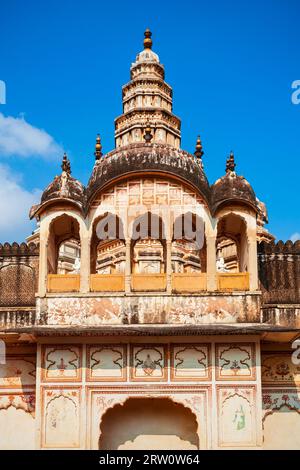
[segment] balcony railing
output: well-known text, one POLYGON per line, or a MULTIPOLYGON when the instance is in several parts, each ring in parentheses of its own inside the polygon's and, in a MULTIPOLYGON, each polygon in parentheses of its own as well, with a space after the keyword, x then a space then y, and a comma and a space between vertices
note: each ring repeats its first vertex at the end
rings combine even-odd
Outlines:
POLYGON ((219 291, 244 291, 249 290, 249 272, 244 272, 242 273, 218 273, 217 276, 218 285, 217 287, 219 291))
POLYGON ((154 292, 161 291, 166 291, 166 274, 147 274, 141 273, 143 274, 131 274, 131 286, 133 291, 145 292, 149 292, 154 291, 154 292))
POLYGON ((176 293, 195 293, 197 292, 206 291, 207 287, 207 280, 206 273, 172 273, 172 291, 176 293))
POLYGON ((78 292, 80 288, 80 274, 48 274, 47 283, 47 288, 48 292, 78 292))
POLYGON ((93 292, 121 292, 125 290, 125 276, 122 274, 91 274, 90 279, 90 290, 93 292))

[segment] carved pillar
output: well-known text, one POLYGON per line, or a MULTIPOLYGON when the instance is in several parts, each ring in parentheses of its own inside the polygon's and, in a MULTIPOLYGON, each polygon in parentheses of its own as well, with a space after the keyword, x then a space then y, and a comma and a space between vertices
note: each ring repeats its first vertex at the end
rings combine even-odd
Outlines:
POLYGON ((256 237, 252 236, 248 238, 248 254, 249 258, 248 263, 250 291, 254 291, 258 289, 258 268, 257 247, 257 242, 256 237))
POLYGON ((214 234, 212 235, 207 235, 206 237, 207 253, 207 290, 209 291, 213 291, 217 290, 217 284, 216 261, 216 235, 214 234))
POLYGON ((80 292, 83 293, 88 293, 90 290, 90 240, 87 234, 81 237, 81 252, 80 275, 80 292))
POLYGON ((126 239, 126 243, 125 248, 126 246, 125 273, 125 291, 126 293, 130 293, 131 291, 131 239, 126 239))
POLYGON ((48 230, 42 229, 41 227, 40 236, 40 243, 39 266, 39 284, 38 293, 40 297, 46 296, 45 295, 47 291, 47 248, 48 230))
POLYGON ((172 291, 172 260, 171 256, 172 252, 172 242, 169 238, 166 242, 166 265, 167 285, 167 291, 170 295, 172 291))

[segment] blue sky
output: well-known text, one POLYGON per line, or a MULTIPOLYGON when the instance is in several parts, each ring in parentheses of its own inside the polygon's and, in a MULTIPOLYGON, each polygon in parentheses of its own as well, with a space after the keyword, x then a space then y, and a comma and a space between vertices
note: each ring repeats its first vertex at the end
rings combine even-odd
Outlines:
POLYGON ((132 2, 72 1, 10 1, 1 4, 0 57, 0 80, 5 81, 7 89, 6 104, 0 104, 0 241, 21 241, 33 229, 27 218, 29 207, 60 170, 61 153, 66 149, 71 160, 73 176, 87 183, 94 161, 93 151, 96 132, 101 133, 104 152, 114 147, 114 118, 121 113, 121 86, 129 80, 129 68, 137 53, 142 49, 143 31, 148 26, 153 32, 153 46, 166 70, 166 81, 174 88, 174 111, 182 120, 182 147, 193 153, 196 136, 200 131, 205 152, 204 159, 205 170, 211 184, 224 173, 225 160, 231 149, 235 152, 238 173, 246 177, 252 185, 258 197, 267 204, 269 219, 268 229, 279 239, 285 240, 300 230, 299 202, 300 120, 300 105, 291 104, 292 82, 300 79, 300 33, 299 24, 300 4, 298 0, 206 1, 170 1, 132 2))

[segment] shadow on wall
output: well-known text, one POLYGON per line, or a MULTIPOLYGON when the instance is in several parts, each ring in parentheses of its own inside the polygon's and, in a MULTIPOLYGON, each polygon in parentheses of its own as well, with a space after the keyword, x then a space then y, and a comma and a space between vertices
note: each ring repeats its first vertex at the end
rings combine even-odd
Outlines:
POLYGON ((107 411, 103 416, 100 427, 101 431, 99 442, 99 449, 106 450, 143 449, 141 450, 152 449, 193 449, 195 450, 199 448, 199 438, 197 432, 198 425, 195 416, 190 409, 178 404, 167 398, 130 398, 122 405, 117 405, 107 411))

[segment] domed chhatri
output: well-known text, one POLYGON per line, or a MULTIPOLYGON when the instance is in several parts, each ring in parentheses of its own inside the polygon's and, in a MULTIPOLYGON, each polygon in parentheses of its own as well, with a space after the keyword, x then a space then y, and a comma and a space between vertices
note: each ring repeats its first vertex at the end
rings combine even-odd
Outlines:
POLYGON ((216 181, 211 187, 211 208, 213 212, 225 205, 231 203, 237 203, 249 206, 257 212, 258 210, 257 199, 253 190, 249 182, 242 176, 238 176, 235 171, 236 165, 233 152, 231 152, 229 157, 226 162, 226 171, 225 175, 216 181))
POLYGON ((85 205, 85 189, 83 184, 78 180, 72 177, 71 176, 71 165, 66 153, 64 153, 61 166, 62 170, 62 173, 54 178, 44 191, 42 195, 40 204, 33 206, 30 211, 30 219, 37 215, 40 211, 50 204, 53 204, 62 200, 74 203, 82 210, 85 205))

